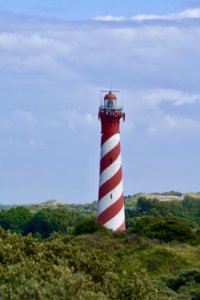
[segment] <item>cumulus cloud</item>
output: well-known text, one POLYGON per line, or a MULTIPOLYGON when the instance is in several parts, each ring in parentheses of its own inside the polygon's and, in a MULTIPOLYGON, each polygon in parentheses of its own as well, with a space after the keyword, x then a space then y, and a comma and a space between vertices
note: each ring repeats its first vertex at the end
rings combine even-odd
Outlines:
MULTIPOLYGON (((63 22, 51 23, 35 19, 30 21, 24 20, 26 24, 26 30, 13 18, 13 30, 6 30, 6 24, 0 34, 0 49, 1 53, 0 62, 2 70, 2 82, 13 87, 7 94, 7 99, 13 97, 12 102, 17 101, 18 105, 22 105, 24 112, 16 110, 12 118, 20 118, 29 123, 29 125, 36 126, 36 121, 30 113, 26 113, 24 96, 31 105, 27 107, 41 117, 47 107, 48 114, 43 119, 43 123, 59 127, 65 122, 74 129, 81 124, 93 124, 96 117, 99 99, 97 93, 107 84, 107 88, 112 84, 117 88, 128 90, 131 94, 135 90, 135 97, 142 100, 141 113, 146 113, 146 108, 151 106, 153 112, 161 102, 169 102, 176 106, 188 103, 193 104, 199 101, 199 88, 197 79, 199 71, 198 67, 200 46, 195 42, 200 36, 199 24, 186 27, 172 22, 172 26, 151 25, 144 22, 142 26, 135 27, 128 23, 120 22, 118 26, 94 22, 73 23, 63 22), (64 111, 66 120, 57 117, 60 110, 64 111), (11 92, 15 90, 16 96, 11 92)), ((182 17, 198 16, 198 10, 188 10, 175 15, 182 17)), ((5 126, 10 120, 1 120, 1 126, 5 126)), ((130 120, 130 127, 135 128, 135 120, 130 120)), ((120 16, 120 21, 124 21, 120 16)))
MULTIPOLYGON (((87 22, 79 23, 57 22, 56 27, 48 21, 35 20, 30 22, 26 21, 26 31, 13 18, 13 30, 4 29, 0 33, 0 50, 2 54, 0 58, 0 63, 2 70, 2 82, 13 86, 17 99, 10 89, 6 97, 10 97, 9 101, 25 107, 21 111, 16 108, 11 119, 1 119, 1 127, 9 126, 9 122, 26 122, 28 126, 36 126, 37 122, 32 114, 37 114, 44 121, 39 123, 58 128, 68 124, 69 128, 74 130, 84 124, 90 125, 95 123, 99 101, 98 96, 98 91, 107 84, 107 88, 111 83, 118 88, 127 90, 136 99, 135 103, 137 107, 134 112, 135 117, 136 113, 146 115, 147 108, 156 113, 161 102, 169 102, 176 106, 190 103, 191 105, 199 101, 199 88, 197 80, 199 71, 198 67, 200 46, 195 42, 200 36, 200 29, 198 25, 185 27, 181 24, 169 26, 144 24, 138 27, 134 27, 129 23, 118 22, 122 25, 113 26, 106 23, 87 22), (24 96, 29 102, 33 112, 26 112, 24 96), (49 113, 45 115, 45 110, 49 113)), ((188 10, 175 15, 181 17, 198 15, 196 10, 188 10)), ((129 118, 127 128, 137 129, 135 120, 129 118)), ((128 109, 132 109, 127 98, 128 109)), ((120 16, 120 21, 124 21, 120 16)))
POLYGON ((134 122, 134 132, 141 134, 160 134, 167 135, 170 133, 174 136, 178 134, 182 135, 182 133, 187 134, 185 133, 199 136, 200 114, 196 114, 196 110, 200 107, 200 94, 185 93, 179 90, 161 89, 146 89, 143 91, 135 91, 123 93, 124 105, 128 120, 134 122), (193 108, 194 104, 196 108, 193 108))

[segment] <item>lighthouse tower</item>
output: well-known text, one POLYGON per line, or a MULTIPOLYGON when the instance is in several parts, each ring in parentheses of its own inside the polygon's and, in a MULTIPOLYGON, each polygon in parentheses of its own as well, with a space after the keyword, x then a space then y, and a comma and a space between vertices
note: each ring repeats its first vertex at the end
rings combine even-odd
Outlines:
POLYGON ((125 230, 124 196, 123 195, 122 170, 121 158, 120 141, 120 119, 125 120, 125 114, 122 110, 122 107, 117 106, 117 97, 110 91, 104 98, 104 104, 99 108, 99 112, 98 116, 101 121, 101 134, 102 132, 101 141, 100 168, 99 190, 98 203, 98 216, 97 221, 106 227, 115 231, 121 231, 125 230))

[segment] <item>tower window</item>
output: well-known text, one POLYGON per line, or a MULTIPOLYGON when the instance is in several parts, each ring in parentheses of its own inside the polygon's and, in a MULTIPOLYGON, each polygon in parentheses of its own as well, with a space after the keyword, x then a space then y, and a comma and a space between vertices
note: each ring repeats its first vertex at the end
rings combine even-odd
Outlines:
POLYGON ((112 199, 112 194, 110 194, 110 199, 112 199))
POLYGON ((112 100, 108 100, 107 105, 108 108, 113 108, 113 101, 112 100))

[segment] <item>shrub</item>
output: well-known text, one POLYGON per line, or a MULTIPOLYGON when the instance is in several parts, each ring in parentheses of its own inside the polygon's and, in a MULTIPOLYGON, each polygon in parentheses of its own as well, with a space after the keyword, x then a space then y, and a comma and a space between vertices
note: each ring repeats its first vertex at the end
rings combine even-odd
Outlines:
POLYGON ((188 242, 192 244, 198 243, 199 239, 197 235, 184 223, 174 218, 168 218, 148 217, 142 217, 138 219, 137 219, 133 225, 130 231, 147 237, 153 239, 158 239, 165 242, 169 242, 175 240, 181 242, 188 242))
POLYGON ((196 283, 200 284, 200 270, 189 270, 181 273, 181 274, 174 278, 169 279, 167 283, 167 286, 177 292, 179 289, 189 283, 196 283))
POLYGON ((111 231, 106 228, 99 223, 97 221, 94 217, 87 217, 77 223, 74 229, 74 233, 77 235, 84 234, 91 234, 97 232, 101 232, 106 234, 107 235, 111 235, 111 231))

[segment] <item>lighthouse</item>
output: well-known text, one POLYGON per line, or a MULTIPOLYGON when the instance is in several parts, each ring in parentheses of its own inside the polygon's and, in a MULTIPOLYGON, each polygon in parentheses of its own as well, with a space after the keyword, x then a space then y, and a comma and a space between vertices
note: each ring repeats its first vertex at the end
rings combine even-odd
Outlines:
POLYGON ((98 214, 97 221, 101 224, 110 229, 117 232, 125 230, 124 196, 123 194, 122 170, 120 140, 120 122, 121 118, 125 121, 125 114, 123 111, 122 107, 118 106, 116 95, 110 91, 105 96, 103 105, 100 106, 98 116, 101 122, 101 140, 100 163, 99 193, 98 200, 98 214))

